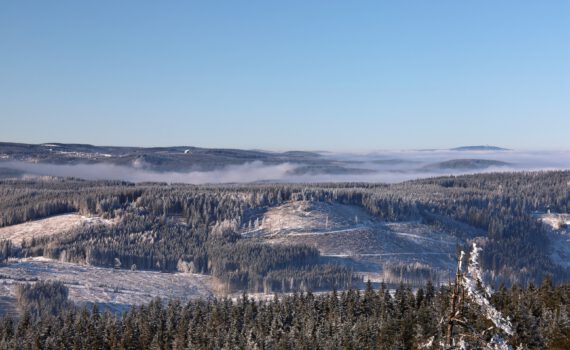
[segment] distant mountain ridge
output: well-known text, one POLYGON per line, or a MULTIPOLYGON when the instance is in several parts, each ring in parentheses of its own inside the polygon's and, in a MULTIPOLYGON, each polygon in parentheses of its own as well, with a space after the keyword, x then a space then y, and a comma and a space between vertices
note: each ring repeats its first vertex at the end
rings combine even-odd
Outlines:
POLYGON ((429 164, 421 168, 424 170, 479 170, 488 168, 493 167, 504 167, 512 164, 507 162, 502 161, 483 159, 454 159, 452 160, 445 161, 429 164))
POLYGON ((449 150, 456 151, 509 151, 510 149, 487 145, 477 145, 475 146, 464 146, 453 148, 449 150))
POLYGON ((297 150, 285 151, 272 151, 255 149, 207 148, 189 146, 153 147, 105 146, 55 143, 32 144, 0 142, 0 178, 15 178, 27 176, 67 176, 88 179, 118 179, 136 182, 155 181, 200 183, 219 182, 332 182, 336 181, 391 182, 441 174, 457 174, 493 170, 523 170, 529 165, 528 160, 522 161, 517 151, 503 152, 508 149, 494 146, 468 146, 446 149, 377 152, 370 154, 356 154, 297 150))
POLYGON ((97 146, 85 144, 69 144, 55 143, 33 144, 11 143, 0 142, 0 159, 5 160, 20 161, 49 164, 62 164, 67 165, 105 163, 123 166, 132 166, 157 171, 204 171, 218 169, 230 165, 238 165, 250 162, 260 161, 267 164, 295 163, 320 164, 326 163, 318 153, 297 151, 292 151, 280 153, 274 152, 253 150, 202 148, 190 146, 158 147, 135 147, 97 146))

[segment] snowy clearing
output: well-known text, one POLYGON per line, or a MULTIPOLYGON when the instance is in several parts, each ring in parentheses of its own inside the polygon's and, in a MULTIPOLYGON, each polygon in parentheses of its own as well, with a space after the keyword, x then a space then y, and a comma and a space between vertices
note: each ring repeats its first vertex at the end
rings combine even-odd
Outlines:
POLYGON ((61 262, 39 257, 37 258, 21 259, 0 267, 0 296, 14 295, 14 284, 19 283, 32 282, 40 280, 57 280, 63 282, 69 289, 70 300, 80 304, 89 303, 98 303, 119 311, 123 310, 129 305, 137 305, 145 303, 156 297, 185 300, 197 298, 207 298, 213 296, 214 278, 206 275, 182 273, 165 273, 149 271, 116 270, 61 262))
POLYGON ((262 216, 256 217, 242 234, 246 237, 268 244, 284 244, 289 245, 302 244, 316 247, 324 258, 330 258, 333 263, 350 266, 357 273, 379 272, 379 279, 386 280, 393 279, 394 272, 387 271, 386 266, 405 269, 404 274, 412 274, 420 265, 422 272, 432 268, 431 276, 439 275, 447 277, 449 271, 455 270, 455 247, 465 242, 461 239, 428 225, 416 221, 400 222, 386 222, 372 215, 359 206, 325 202, 291 201, 269 209, 262 216))
POLYGON ((13 244, 20 246, 22 241, 45 236, 50 236, 65 233, 77 227, 84 225, 112 225, 115 221, 105 219, 98 217, 88 217, 75 213, 54 216, 44 219, 32 221, 15 225, 0 228, 0 239, 7 240, 11 240, 13 244))
POLYGON ((289 236, 298 236, 317 235, 334 234, 343 233, 354 232, 359 230, 360 229, 365 228, 361 226, 358 227, 343 229, 328 231, 305 232, 294 233, 290 233, 289 236))
POLYGON ((447 241, 446 241, 442 239, 434 239, 421 236, 416 234, 400 232, 395 232, 395 234, 401 236, 412 239, 413 240, 422 240, 431 242, 439 244, 449 244, 453 245, 455 243, 447 241))
POLYGON ((270 208, 261 219, 258 226, 253 229, 254 232, 261 230, 267 234, 290 234, 294 233, 307 234, 316 234, 321 233, 336 232, 348 229, 353 229, 357 226, 361 226, 376 220, 362 208, 358 206, 324 202, 295 201, 291 201, 278 206, 270 208))
POLYGON ((321 256, 330 257, 370 257, 393 256, 398 256, 407 255, 411 256, 432 255, 450 255, 450 253, 442 252, 401 252, 397 253, 381 253, 359 254, 355 254, 351 255, 347 254, 324 254, 321 256))

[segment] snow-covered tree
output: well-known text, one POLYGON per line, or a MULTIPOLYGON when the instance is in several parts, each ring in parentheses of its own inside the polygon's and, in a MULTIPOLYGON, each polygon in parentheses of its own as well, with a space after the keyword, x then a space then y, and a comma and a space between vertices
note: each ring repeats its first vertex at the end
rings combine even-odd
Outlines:
MULTIPOLYGON (((462 250, 459 257, 455 282, 452 291, 449 314, 447 320, 447 332, 445 341, 440 342, 441 348, 450 349, 499 349, 503 350, 512 349, 505 339, 514 334, 510 320, 504 317, 489 301, 493 291, 485 284, 478 260, 481 249, 473 242, 466 270, 464 271, 463 262, 465 254, 462 250)), ((425 344, 424 348, 433 348, 433 338, 429 338, 425 344)))

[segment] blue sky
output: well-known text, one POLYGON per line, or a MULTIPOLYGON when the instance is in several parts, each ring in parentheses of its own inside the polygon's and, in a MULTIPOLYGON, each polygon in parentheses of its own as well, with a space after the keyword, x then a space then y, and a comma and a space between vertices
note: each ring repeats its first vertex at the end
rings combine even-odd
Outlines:
POLYGON ((570 1, 560 1, 202 1, 17 1, 0 2, 0 141, 40 143, 45 142, 71 142, 104 145, 188 145, 218 147, 360 151, 382 149, 440 148, 476 144, 490 144, 521 149, 570 149, 570 1))

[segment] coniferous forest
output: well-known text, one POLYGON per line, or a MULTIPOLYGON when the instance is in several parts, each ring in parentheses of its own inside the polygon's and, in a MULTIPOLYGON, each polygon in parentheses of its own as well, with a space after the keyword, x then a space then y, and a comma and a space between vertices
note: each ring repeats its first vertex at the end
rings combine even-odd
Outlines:
MULTIPOLYGON (((203 300, 184 303, 174 300, 168 302, 157 299, 146 305, 135 307, 122 315, 100 312, 96 305, 90 308, 71 307, 65 304, 66 288, 57 283, 44 283, 31 288, 20 288, 22 313, 19 319, 5 318, 0 322, 0 348, 5 349, 419 349, 460 348, 459 343, 472 344, 471 349, 482 349, 493 337, 488 331, 494 324, 484 317, 480 309, 468 304, 463 312, 470 327, 454 332, 457 346, 446 347, 447 320, 450 309, 451 290, 447 287, 436 288, 431 283, 414 291, 402 285, 392 292, 383 286, 375 291, 370 284, 362 291, 351 290, 321 294, 295 293, 263 302, 256 302, 245 295, 237 300, 223 299, 203 300)), ((568 349, 570 345, 570 285, 555 286, 546 278, 539 287, 532 284, 525 288, 515 285, 510 288, 500 287, 492 297, 492 303, 509 318, 514 330, 505 340, 521 349, 568 349)))
MULTIPOLYGON (((121 313, 111 313, 94 304, 76 305, 68 299, 68 288, 61 282, 39 282, 19 285, 16 289, 18 315, 6 315, 1 324, 1 348, 14 349, 144 349, 223 349, 356 348, 399 349, 438 348, 472 344, 472 348, 495 342, 485 303, 472 303, 482 297, 508 320, 513 328, 501 338, 522 349, 568 349, 570 336, 568 267, 552 257, 551 230, 536 216, 542 213, 567 213, 570 209, 570 171, 498 173, 433 178, 388 185, 363 183, 204 185, 94 181, 52 177, 0 181, 0 228, 67 213, 77 213, 111 220, 113 225, 80 225, 63 234, 35 237, 16 244, 8 240, 0 241, 0 258, 6 265, 15 259, 42 257, 70 263, 117 269, 159 271, 165 273, 180 271, 214 276, 230 293, 275 293, 272 301, 256 301, 245 296, 232 299, 217 298, 191 301, 155 300, 121 313), (495 288, 495 293, 461 295, 454 289, 463 279, 437 285, 427 280, 420 286, 369 284, 350 267, 324 258, 315 247, 303 244, 269 244, 245 237, 242 233, 256 227, 265 210, 293 201, 334 203, 359 207, 382 222, 418 222, 470 242, 485 242, 478 259, 481 269, 477 282, 465 290, 484 289, 483 282, 495 288)), ((457 247, 457 253, 470 250, 468 245, 457 247)))
POLYGON ((50 258, 105 267, 114 267, 119 259, 121 268, 164 271, 176 271, 182 261, 193 272, 215 275, 238 290, 261 291, 264 285, 283 285, 280 280, 293 278, 293 288, 287 287, 283 292, 294 290, 302 284, 312 290, 350 287, 354 282, 349 268, 330 265, 321 259, 316 249, 302 245, 267 245, 243 239, 239 232, 266 209, 288 201, 301 200, 350 204, 362 207, 372 215, 388 222, 416 220, 447 231, 456 236, 467 237, 475 231, 486 238, 482 259, 483 270, 489 271, 493 284, 506 283, 538 284, 546 274, 550 274, 555 282, 564 281, 570 277, 569 270, 552 261, 549 250, 551 244, 547 229, 533 214, 546 212, 567 213, 570 209, 570 172, 521 172, 433 178, 390 185, 350 183, 332 184, 278 184, 202 186, 148 183, 136 184, 111 181, 86 181, 74 179, 14 180, 0 180, 0 227, 63 213, 74 212, 117 219, 117 224, 110 227, 99 226, 81 227, 65 235, 50 236, 24 241, 21 247, 2 250, 3 257, 45 256, 50 258))

